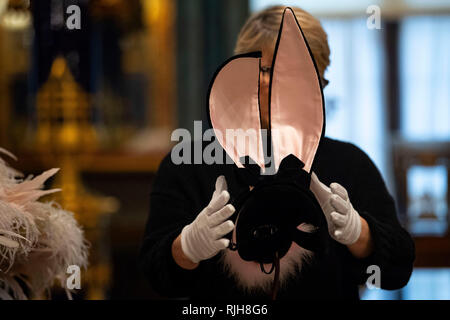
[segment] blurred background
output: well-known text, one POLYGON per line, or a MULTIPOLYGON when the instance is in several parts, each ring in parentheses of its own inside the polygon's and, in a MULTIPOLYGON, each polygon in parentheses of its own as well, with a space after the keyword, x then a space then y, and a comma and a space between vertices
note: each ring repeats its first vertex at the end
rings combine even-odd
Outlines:
POLYGON ((91 243, 91 266, 83 276, 83 288, 76 297, 87 299, 114 299, 159 298, 136 267, 137 256, 147 218, 151 185, 160 161, 171 148, 170 133, 176 128, 185 128, 193 132, 193 120, 206 120, 205 99, 209 82, 217 67, 232 54, 239 30, 251 13, 273 4, 299 6, 319 18, 328 35, 331 52, 331 64, 325 76, 331 82, 325 89, 328 136, 354 143, 370 155, 380 170, 391 193, 396 198, 400 222, 414 237, 416 245, 415 269, 408 285, 400 290, 392 291, 360 289, 362 299, 450 299, 449 163, 450 153, 450 0, 349 0, 345 1, 198 0, 0 0, 0 146, 13 152, 20 160, 10 164, 28 175, 53 167, 63 168, 51 185, 62 187, 64 191, 56 199, 66 208, 75 212, 91 243), (378 9, 381 14, 380 28, 370 28, 368 20, 378 9))

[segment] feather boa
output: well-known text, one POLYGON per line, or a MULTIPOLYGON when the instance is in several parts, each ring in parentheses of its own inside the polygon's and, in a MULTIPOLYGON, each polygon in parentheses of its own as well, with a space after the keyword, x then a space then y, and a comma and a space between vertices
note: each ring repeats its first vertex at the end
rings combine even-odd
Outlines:
MULTIPOLYGON (((39 198, 45 195, 60 191, 60 189, 42 190, 44 182, 57 173, 59 169, 51 169, 36 177, 29 177, 24 179, 21 173, 12 168, 0 157, 0 299, 26 299, 30 296, 37 297, 45 295, 56 281, 61 281, 61 287, 65 287, 66 272, 69 265, 77 265, 81 268, 87 268, 88 246, 83 231, 75 219, 72 213, 64 210, 56 202, 38 202, 39 198), (28 295, 24 293, 24 287, 28 293, 28 295)), ((4 154, 14 159, 17 159, 6 150, 0 148, 0 154, 4 154)), ((70 299, 70 292, 66 289, 67 293, 70 299)))

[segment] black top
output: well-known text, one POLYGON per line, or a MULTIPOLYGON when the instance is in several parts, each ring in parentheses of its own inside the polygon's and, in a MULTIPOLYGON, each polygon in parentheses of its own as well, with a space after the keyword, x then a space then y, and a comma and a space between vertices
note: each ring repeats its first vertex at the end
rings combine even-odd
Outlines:
MULTIPOLYGON (((330 253, 318 261, 317 259, 303 268, 301 273, 286 287, 280 288, 277 299, 359 299, 358 286, 364 284, 372 272, 367 272, 367 266, 374 265, 381 267, 381 289, 398 289, 406 285, 410 277, 415 257, 414 243, 408 232, 403 229, 399 223, 393 198, 391 197, 379 172, 368 156, 361 150, 352 144, 324 138, 319 146, 312 169, 326 186, 336 181, 347 189, 353 207, 368 222, 374 245, 374 253, 366 259, 358 259, 352 256, 347 247, 331 239, 330 253)), ((163 160, 156 176, 150 198, 150 212, 139 259, 141 268, 148 278, 154 290, 161 295, 172 298, 181 297, 212 299, 263 298, 255 295, 246 296, 222 270, 222 266, 219 262, 219 255, 203 262, 194 270, 185 270, 178 266, 173 259, 171 252, 171 245, 184 226, 192 222, 198 214, 211 200, 217 177, 223 174, 226 178, 231 198, 248 186, 240 182, 233 168, 235 164, 188 164, 178 165, 172 164, 170 153, 163 160)))

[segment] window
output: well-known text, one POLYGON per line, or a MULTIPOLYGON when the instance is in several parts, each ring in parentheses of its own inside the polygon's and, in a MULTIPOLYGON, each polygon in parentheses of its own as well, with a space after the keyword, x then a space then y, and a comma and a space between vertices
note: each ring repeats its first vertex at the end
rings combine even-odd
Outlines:
POLYGON ((331 82, 324 90, 326 109, 326 135, 333 138, 354 143, 367 153, 375 163, 386 181, 390 180, 386 159, 387 153, 383 85, 384 70, 382 35, 379 30, 369 30, 366 25, 366 18, 343 20, 322 20, 322 25, 327 33, 331 53, 330 58, 331 62, 325 77, 331 82))
POLYGON ((361 300, 446 300, 450 299, 450 269, 446 268, 415 268, 412 274, 409 283, 403 288, 399 290, 395 290, 391 291, 378 289, 363 289, 361 295, 361 300))
POLYGON ((408 140, 423 141, 435 141, 450 140, 450 20, 450 16, 407 17, 401 23, 399 56, 400 68, 401 129, 402 136, 408 140))
POLYGON ((416 166, 409 167, 407 176, 408 196, 408 202, 407 207, 409 224, 408 229, 414 235, 444 235, 447 230, 447 187, 448 183, 447 170, 444 165, 430 166, 416 166))

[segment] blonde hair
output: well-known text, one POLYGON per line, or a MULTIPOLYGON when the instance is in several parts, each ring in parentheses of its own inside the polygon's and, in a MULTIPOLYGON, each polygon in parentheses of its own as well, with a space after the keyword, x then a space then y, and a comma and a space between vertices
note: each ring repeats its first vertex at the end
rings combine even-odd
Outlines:
MULTIPOLYGON (((283 12, 285 8, 284 6, 273 6, 267 8, 252 15, 243 26, 239 34, 235 49, 235 54, 247 53, 254 51, 260 51, 264 49, 270 49, 274 50, 281 22, 283 12)), ((319 21, 307 12, 302 9, 295 7, 291 7, 295 14, 314 57, 321 78, 324 79, 324 73, 330 62, 329 58, 330 52, 326 33, 322 27, 319 21)))

